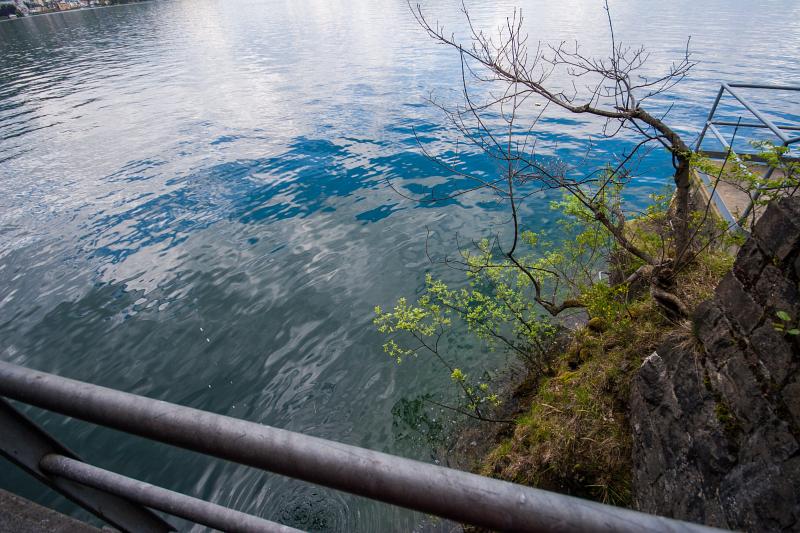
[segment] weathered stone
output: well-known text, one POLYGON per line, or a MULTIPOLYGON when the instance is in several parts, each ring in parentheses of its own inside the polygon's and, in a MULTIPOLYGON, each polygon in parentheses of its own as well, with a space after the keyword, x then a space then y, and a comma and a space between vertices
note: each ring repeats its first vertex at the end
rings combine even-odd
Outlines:
POLYGON ((782 398, 792 418, 793 423, 796 427, 800 427, 800 378, 795 377, 795 379, 782 390, 782 398))
POLYGON ((707 477, 716 473, 721 477, 723 473, 731 469, 737 463, 737 457, 731 451, 727 444, 727 438, 719 428, 715 427, 712 431, 702 430, 692 439, 692 447, 689 454, 699 465, 702 465, 707 477))
POLYGON ((651 405, 658 405, 662 400, 665 393, 666 379, 666 369, 662 359, 656 351, 643 361, 638 376, 642 383, 642 392, 644 400, 651 405))
POLYGON ((764 421, 745 436, 743 436, 742 443, 738 458, 741 463, 760 463, 764 464, 784 462, 794 456, 798 450, 798 443, 792 434, 787 423, 773 416, 770 415, 763 417, 764 421))
POLYGON ((759 361, 762 363, 768 374, 769 379, 777 385, 783 384, 786 379, 791 368, 792 358, 792 347, 783 334, 775 330, 771 323, 767 323, 754 331, 749 339, 753 350, 757 353, 759 361))
POLYGON ((731 335, 731 325, 720 308, 713 300, 709 300, 702 303, 697 307, 693 315, 694 334, 701 343, 706 347, 707 351, 713 351, 730 346, 735 342, 731 335))
POLYGON ((777 202, 780 207, 788 214, 791 219, 796 225, 800 226, 800 202, 796 202, 796 197, 784 197, 777 202))
POLYGON ((796 531, 795 527, 800 511, 792 502, 797 502, 799 496, 796 488, 792 484, 792 475, 796 480, 798 473, 796 469, 790 474, 791 468, 781 467, 775 464, 753 463, 735 468, 728 477, 725 484, 720 487, 720 498, 728 514, 730 527, 735 524, 736 529, 755 532, 770 531, 796 531))
POLYGON ((800 280, 800 256, 799 254, 794 263, 794 275, 795 273, 794 279, 796 280, 800 280))
POLYGON ((673 366, 670 370, 673 378, 672 390, 678 406, 682 412, 691 412, 704 402, 708 393, 704 388, 704 375, 702 365, 696 360, 698 355, 689 350, 682 350, 672 354, 673 366))
POLYGON ((767 259, 753 239, 749 239, 741 249, 738 254, 733 269, 734 275, 746 286, 750 286, 754 285, 767 262, 767 259))
POLYGON ((771 204, 756 224, 753 231, 753 237, 758 241, 758 245, 770 256, 782 262, 788 258, 794 251, 800 239, 800 226, 798 226, 798 220, 793 217, 793 209, 787 209, 786 203, 780 201, 780 204, 771 204))
POLYGON ((720 409, 727 408, 733 418, 727 422, 721 419, 721 423, 729 423, 737 426, 747 432, 752 431, 770 414, 765 402, 761 397, 761 389, 757 379, 744 358, 731 355, 719 374, 720 378, 714 385, 719 396, 718 403, 715 407, 718 417, 721 417, 720 409))
POLYGON ((728 451, 727 441, 714 415, 711 399, 701 379, 697 379, 698 369, 680 350, 667 343, 663 352, 649 356, 643 364, 632 389, 631 409, 634 416, 634 489, 639 509, 650 512, 663 513, 667 508, 676 516, 687 517, 700 522, 727 525, 722 507, 713 505, 716 499, 714 483, 709 480, 716 477, 719 481, 726 470, 731 468, 737 458, 728 451), (680 425, 688 416, 692 421, 691 426, 698 429, 697 433, 689 433, 680 425), (680 394, 694 400, 683 400, 688 412, 682 410, 677 399, 680 394), (705 465, 703 469, 697 468, 698 463, 705 465))
POLYGON ((739 255, 732 272, 720 282, 713 300, 699 304, 692 317, 693 330, 702 350, 677 339, 668 340, 643 363, 632 384, 630 410, 634 438, 633 455, 633 486, 636 507, 645 511, 726 528, 750 531, 800 531, 800 336, 792 336, 775 330, 776 310, 791 312, 793 326, 800 312, 797 282, 800 277, 800 259, 796 244, 800 242, 800 199, 794 198, 769 207, 739 255))
POLYGON ((758 303, 765 307, 767 312, 773 314, 777 311, 784 311, 792 315, 796 314, 798 303, 798 292, 794 282, 790 281, 786 276, 784 272, 772 265, 767 265, 764 269, 759 279, 756 284, 753 294, 758 303))
POLYGON ((749 293, 745 289, 739 280, 732 273, 728 273, 722 280, 716 290, 716 300, 725 313, 744 333, 749 333, 759 324, 764 310, 757 304, 749 293))

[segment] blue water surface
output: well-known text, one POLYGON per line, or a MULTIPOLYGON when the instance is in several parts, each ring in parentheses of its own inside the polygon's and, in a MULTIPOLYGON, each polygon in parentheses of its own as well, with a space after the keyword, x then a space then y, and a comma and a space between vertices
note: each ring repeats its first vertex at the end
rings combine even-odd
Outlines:
MULTIPOLYGON (((371 324, 373 306, 418 293, 426 270, 454 279, 454 275, 429 264, 425 254, 426 227, 435 233, 436 253, 453 253, 456 233, 467 240, 499 229, 507 219, 489 195, 468 195, 434 206, 407 200, 388 185, 421 196, 459 191, 469 184, 422 155, 418 140, 464 170, 490 176, 498 170, 488 158, 452 144, 440 113, 425 101, 431 92, 445 102, 457 102, 462 73, 456 53, 431 42, 415 23, 404 0, 165 0, 0 22, 0 357, 7 361, 206 410, 424 460, 433 460, 429 449, 399 437, 391 412, 399 400, 448 386, 448 377, 426 358, 398 366, 382 352, 380 339, 371 324)), ((661 71, 682 54, 689 36, 698 65, 682 84, 650 104, 690 141, 697 135, 721 80, 800 84, 800 4, 794 0, 679 0, 611 0, 616 39, 650 48, 649 72, 661 71)), ((446 528, 418 514, 174 449, 31 409, 31 415, 91 462, 134 477, 303 528, 322 531, 398 531, 446 528)), ((588 54, 607 54, 610 46, 602 3, 588 0, 467 2, 476 25, 493 31, 519 4, 532 42, 580 41, 588 54)), ((620 156, 635 142, 630 135, 604 141, 597 121, 553 112, 545 115, 536 131, 542 154, 584 173, 620 156)), ((666 154, 656 150, 638 166, 627 200, 634 210, 669 185, 671 168, 666 154)), ((0 486, 81 517, 86 515, 6 463, 0 463, 0 486)), ((747 90, 777 121, 798 123, 800 111, 796 94, 769 95, 747 90)), ((424 10, 460 36, 466 31, 458 0, 426 0, 424 10)), ((529 200, 522 221, 535 230, 552 228, 559 215, 547 207, 551 194, 529 200)), ((502 366, 505 358, 464 345, 464 367, 502 366)), ((726 98, 721 113, 734 120, 742 114, 726 98)))

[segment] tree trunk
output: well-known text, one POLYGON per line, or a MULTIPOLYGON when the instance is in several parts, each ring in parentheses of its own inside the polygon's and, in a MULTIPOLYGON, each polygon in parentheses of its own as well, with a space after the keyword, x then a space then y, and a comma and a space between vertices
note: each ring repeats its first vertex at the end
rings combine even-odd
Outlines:
POLYGON ((677 155, 678 164, 676 169, 675 176, 676 191, 675 195, 674 208, 675 257, 676 261, 681 262, 689 243, 690 194, 691 176, 691 168, 688 157, 677 155))
MULTIPOLYGON (((640 120, 652 127, 664 137, 668 144, 668 148, 677 162, 674 180, 676 185, 674 216, 673 220, 675 239, 675 259, 680 263, 689 244, 689 226, 690 208, 689 201, 691 180, 690 149, 679 135, 662 121, 641 108, 637 108, 632 114, 630 118, 640 120)), ((676 269, 680 266, 675 264, 676 269)))

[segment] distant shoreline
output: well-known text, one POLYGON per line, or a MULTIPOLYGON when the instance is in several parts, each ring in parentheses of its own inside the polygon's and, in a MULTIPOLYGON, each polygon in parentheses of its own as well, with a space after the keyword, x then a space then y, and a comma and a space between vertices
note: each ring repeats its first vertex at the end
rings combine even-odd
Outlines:
POLYGON ((29 19, 35 17, 54 15, 59 15, 68 13, 88 11, 93 10, 110 8, 142 3, 150 3, 156 0, 131 0, 126 2, 99 6, 90 6, 66 10, 51 11, 43 13, 31 13, 27 15, 10 18, 6 17, 0 18, 0 23, 29 19))

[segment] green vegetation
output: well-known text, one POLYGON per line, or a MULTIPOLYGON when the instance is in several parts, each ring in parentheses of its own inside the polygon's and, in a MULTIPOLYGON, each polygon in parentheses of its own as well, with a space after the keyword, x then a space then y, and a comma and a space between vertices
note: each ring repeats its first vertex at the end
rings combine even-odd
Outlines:
MULTIPOLYGON (((662 291, 657 266, 643 258, 668 256, 674 248, 670 223, 673 217, 667 195, 654 195, 649 206, 634 218, 619 222, 615 233, 600 218, 620 217, 622 193, 627 182, 609 173, 598 189, 586 186, 580 194, 570 191, 550 207, 561 214, 558 231, 552 235, 520 229, 511 254, 489 239, 478 242, 474 250, 461 250, 459 265, 467 275, 467 287, 455 289, 428 274, 423 292, 413 303, 401 298, 390 312, 376 307, 375 326, 388 337, 383 349, 399 363, 424 353, 438 359, 460 392, 460 403, 449 408, 478 420, 509 423, 501 417, 517 416, 510 424, 499 427, 500 442, 474 466, 482 474, 619 505, 631 504, 631 434, 628 417, 630 383, 641 363, 668 335, 694 340, 689 313, 700 302, 711 297, 718 282, 733 266, 733 253, 742 243, 742 236, 732 232, 697 194, 689 223, 690 243, 677 267, 669 269, 669 292, 662 291), (447 351, 446 335, 469 333, 491 350, 504 348, 526 364, 529 374, 515 394, 525 396, 525 406, 521 414, 503 411, 503 396, 492 388, 493 376, 486 370, 467 372, 461 365, 461 353, 447 351), (583 326, 566 332, 561 318, 565 310, 584 316, 583 326), (591 196, 594 204, 586 206, 582 199, 591 196)), ((719 165, 699 156, 691 157, 696 169, 760 186, 766 183, 740 167, 726 174, 729 164, 719 165)), ((424 404, 443 405, 436 392, 423 397, 413 405, 416 421, 406 419, 411 411, 404 405, 405 425, 421 427, 426 435, 442 436, 441 427, 425 423, 424 404)), ((735 434, 740 425, 725 403, 718 400, 715 413, 726 433, 735 434)), ((800 334, 797 321, 782 310, 776 314, 775 329, 789 335, 800 334)), ((793 185, 786 180, 780 184, 784 192, 793 185)), ((783 166, 788 176, 795 176, 793 169, 783 166)))
MULTIPOLYGON (((492 255, 486 241, 480 243, 478 254, 463 254, 469 286, 455 290, 427 275, 424 293, 413 303, 401 298, 391 312, 376 308, 375 325, 389 337, 383 349, 399 363, 424 353, 437 358, 461 392, 462 402, 453 409, 483 420, 492 420, 502 399, 491 388, 486 372, 477 380, 460 368, 458 354, 446 354, 440 341, 447 332, 460 328, 484 342, 488 349, 508 349, 526 363, 530 373, 520 389, 529 389, 526 408, 503 439, 476 468, 483 474, 620 505, 630 503, 631 441, 627 410, 631 378, 642 362, 668 334, 679 334, 692 339, 691 322, 668 315, 642 281, 612 283, 611 278, 626 280, 642 269, 643 262, 620 253, 612 238, 587 210, 569 197, 550 206, 565 215, 559 224, 562 239, 556 243, 543 236, 524 231, 527 253, 519 260, 537 273, 539 284, 566 295, 579 304, 586 318, 583 326, 569 333, 567 347, 555 341, 565 333, 557 320, 541 312, 533 299, 531 284, 524 272, 509 266, 508 260, 492 255), (593 274, 609 265, 618 271, 601 279, 593 274)), ((676 296, 690 308, 712 296, 717 282, 732 266, 733 257, 727 252, 734 237, 720 238, 720 222, 699 213, 692 219, 709 227, 704 231, 694 228, 696 252, 690 265, 676 273, 676 296)), ((648 253, 656 253, 665 246, 664 223, 669 214, 665 196, 654 196, 651 206, 636 220, 626 224, 631 240, 648 253)), ((439 401, 429 394, 412 407, 423 418, 425 401, 441 405, 439 401)), ((440 437, 440 427, 425 429, 440 437)))
MULTIPOLYGON (((641 104, 684 78, 693 66, 688 51, 654 85, 636 71, 643 66, 644 50, 613 45, 611 58, 591 59, 564 45, 529 55, 521 18, 515 11, 495 38, 474 27, 465 8, 464 13, 473 32, 465 46, 437 24, 430 24, 419 7, 411 9, 420 25, 434 41, 457 50, 464 69, 462 104, 449 107, 433 100, 460 141, 497 163, 498 175, 471 174, 453 162, 452 153, 438 157, 422 147, 426 155, 471 185, 443 198, 433 188, 419 200, 431 204, 476 191, 491 194, 507 215, 508 227, 486 226, 483 240, 464 246, 456 239, 459 255, 441 262, 466 274, 466 286, 454 287, 428 273, 422 293, 413 301, 401 297, 391 309, 375 308, 375 325, 386 337, 384 351, 399 363, 423 355, 435 358, 450 378, 460 398, 448 406, 440 390, 395 409, 410 427, 424 427, 427 435, 441 434, 438 426, 412 420, 425 415, 424 404, 433 404, 482 421, 509 422, 489 368, 466 368, 464 353, 453 337, 472 336, 485 351, 503 349, 525 364, 529 374, 522 388, 528 391, 528 408, 511 425, 512 430, 478 467, 484 474, 622 505, 631 501, 630 434, 627 417, 628 392, 632 376, 642 361, 668 335, 680 335, 692 342, 691 311, 699 302, 710 297, 718 281, 732 266, 731 252, 743 239, 716 217, 709 198, 690 189, 696 169, 720 181, 723 177, 762 202, 798 189, 797 166, 790 163, 783 148, 761 143, 762 160, 776 171, 766 180, 750 170, 745 159, 730 151, 720 166, 694 153, 681 136, 641 104), (637 134, 640 142, 600 170, 583 175, 569 165, 537 156, 535 129, 547 107, 605 118, 602 135, 610 138, 624 130, 637 134), (670 193, 653 196, 647 209, 637 211, 623 201, 642 148, 653 142, 668 151, 675 166, 670 193), (533 232, 522 218, 536 212, 525 204, 543 191, 557 191, 563 196, 550 207, 559 214, 557 232, 533 232), (574 95, 548 86, 552 72, 561 69, 576 81, 574 95), (577 81, 596 76, 597 85, 580 92, 577 81), (585 324, 572 332, 565 326, 572 321, 585 324)), ((777 324, 790 334, 797 326, 779 314, 777 324)), ((731 428, 724 405, 717 414, 731 428)))
MULTIPOLYGON (((628 404, 631 379, 643 360, 669 335, 679 334, 691 339, 690 325, 686 322, 675 323, 665 317, 648 293, 628 302, 613 295, 607 299, 597 298, 594 308, 604 310, 602 322, 595 315, 585 326, 575 331, 569 347, 555 356, 553 374, 541 378, 531 400, 529 410, 516 420, 512 435, 501 442, 478 467, 482 474, 619 505, 629 505, 631 497, 631 436, 628 419, 628 404)), ((681 297, 692 305, 710 297, 717 282, 732 265, 732 257, 720 250, 701 254, 692 268, 681 274, 681 297)))
POLYGON ((503 348, 513 353, 530 368, 539 373, 550 372, 550 349, 560 328, 552 316, 543 313, 539 303, 543 288, 555 295, 568 294, 577 296, 564 302, 575 307, 586 307, 593 316, 608 317, 617 307, 610 302, 621 292, 594 276, 614 246, 610 235, 574 197, 566 197, 563 201, 553 202, 551 208, 565 214, 559 222, 559 244, 548 240, 546 235, 523 230, 520 238, 528 252, 512 259, 495 254, 489 239, 478 243, 476 252, 463 251, 462 260, 468 281, 467 287, 454 289, 427 274, 424 292, 413 304, 401 297, 390 312, 376 306, 374 322, 380 332, 388 335, 383 350, 398 362, 425 352, 437 359, 461 391, 463 401, 456 409, 486 420, 486 408, 496 407, 500 401, 486 379, 476 379, 459 367, 457 354, 448 354, 442 340, 453 329, 470 333, 489 350, 503 348))
POLYGON ((723 430, 732 442, 735 435, 741 432, 741 424, 725 402, 720 399, 717 399, 715 407, 715 414, 723 430))
POLYGON ((779 320, 779 322, 774 322, 773 327, 775 330, 792 336, 796 336, 800 335, 800 325, 797 321, 793 321, 790 315, 784 311, 777 311, 776 316, 779 320))

